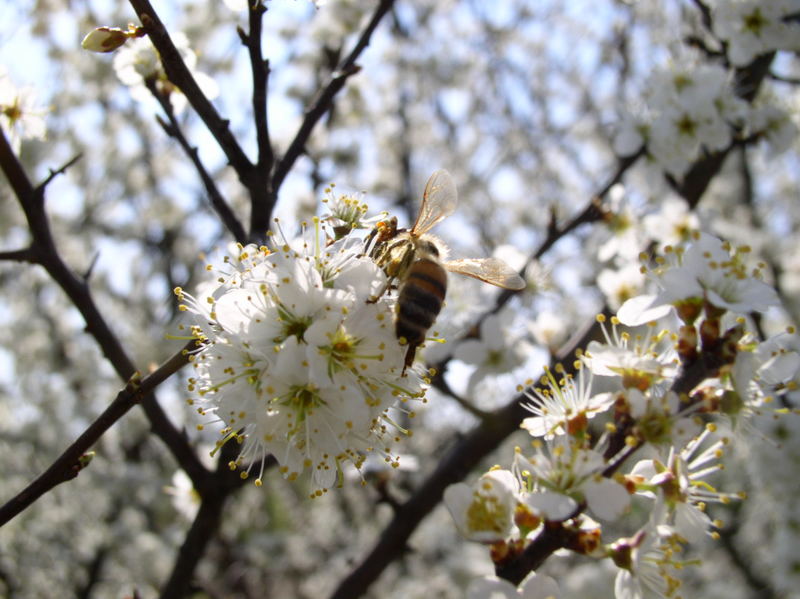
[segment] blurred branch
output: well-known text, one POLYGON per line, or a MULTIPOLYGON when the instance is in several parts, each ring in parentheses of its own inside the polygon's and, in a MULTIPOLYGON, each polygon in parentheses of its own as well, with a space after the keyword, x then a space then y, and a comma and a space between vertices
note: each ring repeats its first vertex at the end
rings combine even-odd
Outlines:
POLYGON ((216 470, 207 477, 205 484, 197 488, 202 498, 199 510, 178 552, 172 573, 159 594, 162 599, 175 599, 187 596, 192 589, 191 584, 194 572, 208 545, 220 526, 223 510, 227 497, 245 482, 236 472, 230 470, 228 463, 234 460, 240 448, 236 442, 231 442, 222 447, 216 470))
POLYGON ((261 2, 248 2, 249 30, 247 34, 239 30, 240 38, 249 51, 253 83, 252 104, 258 150, 257 171, 262 173, 266 182, 268 173, 272 171, 274 156, 271 143, 268 125, 267 110, 269 76, 270 72, 269 61, 263 58, 261 37, 263 16, 267 9, 261 2))
MULTIPOLYGON (((78 276, 64 263, 55 246, 45 209, 45 185, 51 178, 46 179, 44 183, 34 188, 13 151, 4 133, 0 130, 0 167, 6 175, 24 211, 32 238, 30 249, 35 262, 43 267, 69 298, 84 318, 87 332, 94 338, 120 378, 125 381, 131 380, 137 370, 100 312, 91 294, 87 280, 78 276)), ((193 451, 184 435, 175 428, 159 405, 153 393, 147 393, 140 401, 155 434, 168 446, 177 461, 196 485, 206 471, 193 451)))
POLYGON ((769 76, 770 79, 777 81, 794 85, 800 85, 800 77, 795 77, 785 76, 774 73, 770 73, 769 76))
POLYGON ((284 156, 278 163, 272 180, 273 188, 277 190, 297 159, 303 152, 308 139, 315 125, 320 119, 332 106, 333 98, 344 86, 348 78, 360 70, 356 62, 363 51, 369 44, 372 34, 384 16, 394 6, 394 0, 380 0, 378 5, 372 17, 362 33, 355 47, 351 52, 332 74, 330 82, 319 94, 311 106, 306 111, 304 120, 284 156))
POLYGON ((28 247, 23 249, 15 250, 0 251, 0 261, 13 261, 35 263, 36 261, 35 253, 32 248, 28 247))
POLYGON ((154 372, 142 379, 138 373, 134 373, 124 388, 100 416, 55 460, 51 466, 27 487, 0 508, 0 526, 5 524, 29 506, 45 493, 60 484, 76 477, 85 464, 80 460, 105 432, 135 405, 189 361, 187 350, 195 348, 195 341, 191 342, 165 362, 154 372))
POLYGON ((736 542, 736 537, 739 531, 739 513, 741 509, 741 503, 733 503, 725 506, 728 515, 732 516, 732 521, 726 521, 726 525, 719 530, 719 540, 721 546, 746 582, 749 588, 748 596, 754 599, 779 599, 779 596, 766 580, 757 572, 751 556, 743 554, 736 542))
POLYGON ((208 172, 199 157, 198 148, 190 145, 180 127, 168 96, 160 92, 157 88, 153 79, 147 79, 146 86, 159 103, 167 116, 169 123, 165 122, 157 116, 157 119, 167 135, 175 139, 183 149, 195 167, 207 192, 212 206, 228 230, 233 236, 235 240, 242 243, 246 243, 246 235, 242 225, 233 213, 230 207, 222 196, 213 179, 208 172))

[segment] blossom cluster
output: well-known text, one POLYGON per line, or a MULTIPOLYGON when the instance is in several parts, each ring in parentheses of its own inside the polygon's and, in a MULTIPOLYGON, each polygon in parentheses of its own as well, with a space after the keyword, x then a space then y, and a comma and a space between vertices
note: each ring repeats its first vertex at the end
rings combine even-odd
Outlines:
MULTIPOLYGON (((744 498, 740 493, 717 491, 708 478, 720 469, 730 441, 748 434, 753 417, 764 412, 783 413, 770 405, 800 380, 800 344, 793 328, 764 341, 747 331, 747 314, 765 310, 777 303, 775 291, 761 279, 760 268, 748 266, 749 248, 734 248, 711 235, 695 233, 684 244, 665 247, 661 254, 642 256, 642 270, 658 292, 629 299, 612 319, 597 317, 605 340, 590 342, 569 370, 560 366, 546 371, 542 379, 525 390, 529 415, 520 425, 533 437, 529 449, 518 448, 510 468, 494 467, 473 484, 459 483, 446 489, 445 502, 463 536, 489 546, 499 575, 525 552, 535 552, 554 543, 581 555, 611 560, 618 570, 615 588, 616 598, 673 597, 681 585, 679 573, 688 563, 683 553, 688 544, 715 537, 722 522, 707 514, 707 505, 744 498), (645 524, 613 541, 603 524, 615 522, 614 531, 634 505, 650 514, 645 524)), ((510 596, 507 581, 490 578, 475 583, 479 589, 494 588, 499 596, 510 596)), ((540 596, 527 592, 527 580, 519 591, 525 596, 540 596)))
POLYGON ((624 117, 614 141, 615 152, 623 156, 631 155, 644 147, 650 164, 680 180, 694 162, 706 152, 712 153, 727 149, 734 139, 758 136, 765 138, 774 152, 785 151, 796 136, 797 128, 788 113, 775 105, 767 103, 749 104, 734 94, 732 74, 721 65, 704 64, 696 66, 676 66, 656 71, 650 77, 640 106, 632 109, 624 117))
POLYGON ((715 0, 711 3, 713 32, 728 45, 727 54, 730 61, 737 66, 747 65, 758 56, 776 50, 800 51, 800 21, 797 16, 800 12, 800 3, 796 0, 772 0, 765 2, 758 0, 715 0))
POLYGON ((189 381, 190 401, 200 413, 224 423, 218 447, 227 442, 242 443, 242 449, 233 467, 241 467, 243 476, 261 465, 256 483, 260 486, 266 456, 274 456, 284 476, 293 479, 310 470, 313 495, 324 493, 344 474, 343 465, 349 463, 359 468, 373 451, 396 467, 399 457, 392 453, 392 444, 399 439, 398 415, 413 414, 408 401, 423 398, 423 379, 414 368, 404 370, 404 349, 396 339, 393 320, 395 295, 373 296, 385 281, 385 273, 363 254, 364 241, 353 227, 345 234, 337 217, 339 239, 327 236, 328 224, 315 218, 312 240, 305 235, 292 242, 275 243, 273 248, 237 245, 233 257, 226 258, 222 269, 207 268, 216 276, 193 295, 177 288, 182 309, 194 318, 189 330, 199 347, 192 357, 194 372, 189 381))

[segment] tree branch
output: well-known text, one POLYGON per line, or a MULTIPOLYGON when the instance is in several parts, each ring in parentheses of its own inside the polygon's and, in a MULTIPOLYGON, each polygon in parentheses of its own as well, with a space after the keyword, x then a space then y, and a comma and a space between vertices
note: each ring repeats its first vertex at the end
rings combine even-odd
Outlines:
POLYGON ((160 598, 165 599, 174 599, 188 596, 191 589, 191 583, 194 572, 208 545, 218 529, 221 521, 224 504, 228 496, 245 482, 236 472, 232 472, 228 466, 229 461, 234 459, 240 448, 237 443, 233 442, 223 446, 217 465, 217 469, 207 477, 207 483, 198 489, 202 498, 200 507, 179 551, 171 574, 161 591, 160 598))
POLYGON ((183 149, 195 167, 207 192, 211 205, 235 240, 242 243, 246 243, 246 234, 243 227, 220 192, 211 176, 200 159, 197 148, 190 145, 181 129, 169 99, 157 89, 154 81, 147 80, 145 84, 159 103, 167 116, 169 124, 159 118, 158 120, 167 135, 175 139, 183 149))
MULTIPOLYGON (((30 248, 36 262, 42 266, 61 288, 83 316, 88 333, 96 340, 102 351, 122 380, 128 381, 137 370, 95 304, 86 280, 78 276, 64 263, 55 246, 45 210, 43 185, 34 188, 10 146, 4 133, 0 130, 0 167, 6 174, 25 214, 33 240, 30 248)), ((177 461, 197 486, 206 471, 188 443, 184 435, 175 428, 159 405, 154 394, 148 393, 142 398, 141 403, 154 432, 168 447, 177 461)))
POLYGON ((217 141, 243 184, 249 189, 253 166, 229 128, 229 121, 221 118, 212 104, 201 90, 171 39, 167 30, 149 0, 129 0, 151 41, 158 51, 167 76, 171 82, 179 88, 217 141))
POLYGON ((97 441, 102 435, 138 402, 188 362, 187 351, 196 347, 193 340, 170 358, 155 371, 143 379, 136 372, 130 379, 124 389, 119 392, 114 400, 106 409, 53 463, 49 468, 24 489, 0 508, 0 526, 5 524, 29 506, 44 494, 60 484, 76 477, 84 466, 81 462, 81 458, 97 441))

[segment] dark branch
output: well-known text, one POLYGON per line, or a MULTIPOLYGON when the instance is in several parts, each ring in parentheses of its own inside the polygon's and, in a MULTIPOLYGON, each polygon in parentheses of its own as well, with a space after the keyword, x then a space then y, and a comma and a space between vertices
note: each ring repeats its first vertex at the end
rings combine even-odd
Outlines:
POLYGON ((240 447, 234 442, 223 446, 216 469, 207 479, 207 483, 198 489, 202 498, 200 507, 179 551, 171 574, 161 591, 160 597, 164 599, 181 598, 189 595, 194 572, 207 547, 220 526, 223 508, 227 497, 244 483, 237 473, 229 469, 228 462, 234 459, 240 447))
POLYGON ((251 203, 250 236, 251 241, 260 241, 269 229, 269 220, 277 200, 277 187, 272 184, 271 175, 274 164, 274 157, 269 134, 267 112, 269 65, 263 58, 262 45, 262 27, 264 14, 267 10, 262 1, 250 2, 248 10, 249 22, 249 31, 246 35, 240 28, 239 34, 243 44, 247 47, 250 59, 253 85, 252 104, 258 151, 258 157, 251 179, 251 203))
POLYGON ((199 175, 208 195, 211 205, 235 240, 242 243, 246 243, 246 234, 243 227, 218 189, 215 182, 200 159, 198 150, 189 143, 182 131, 178 122, 171 103, 167 97, 157 89, 154 81, 147 80, 146 84, 148 88, 159 103, 169 119, 169 124, 158 118, 159 122, 166 133, 177 141, 192 162, 199 175))
MULTIPOLYGON (((25 214, 33 240, 30 247, 37 263, 43 266, 80 312, 86 324, 86 330, 94 338, 120 378, 125 381, 130 380, 137 370, 95 303, 86 280, 76 275, 63 261, 56 248, 45 210, 43 186, 34 188, 12 150, 4 134, 0 129, 0 167, 6 174, 25 214)), ((177 461, 197 486, 206 472, 184 435, 175 428, 159 405, 154 394, 148 393, 142 398, 141 403, 154 432, 168 447, 177 461)))
POLYGON ((220 117, 215 108, 201 90, 171 39, 165 26, 148 0, 129 0, 151 41, 159 53, 167 76, 171 82, 179 88, 215 138, 242 182, 249 189, 249 181, 253 170, 253 166, 229 128, 229 121, 220 117))
POLYGON ((274 158, 269 134, 267 114, 269 67, 268 61, 264 61, 261 44, 263 16, 267 9, 261 2, 254 3, 250 2, 248 11, 249 17, 249 33, 242 38, 248 49, 250 59, 253 84, 252 100, 253 114, 256 130, 256 135, 258 150, 258 158, 257 165, 258 169, 266 173, 271 172, 274 158))
POLYGON ((155 371, 142 380, 136 375, 132 376, 129 382, 108 407, 53 463, 50 467, 22 491, 0 508, 0 526, 5 524, 29 506, 45 493, 60 484, 76 477, 82 468, 81 459, 103 434, 138 402, 188 362, 187 350, 195 348, 195 343, 191 342, 174 355, 155 371))
POLYGON ((0 261, 16 261, 21 262, 36 263, 36 255, 32 248, 22 248, 24 249, 0 251, 0 261))

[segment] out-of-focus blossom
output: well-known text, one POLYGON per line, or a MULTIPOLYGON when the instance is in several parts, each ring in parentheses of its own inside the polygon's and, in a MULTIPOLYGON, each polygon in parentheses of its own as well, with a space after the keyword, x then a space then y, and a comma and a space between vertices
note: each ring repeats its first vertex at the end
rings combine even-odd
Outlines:
POLYGON ((44 116, 47 110, 38 105, 36 91, 30 87, 19 88, 15 86, 4 67, 0 65, 0 124, 4 130, 14 151, 18 153, 23 139, 44 139, 46 131, 44 116))
POLYGON ((489 576, 471 581, 470 585, 467 590, 467 599, 559 599, 559 586, 553 578, 531 572, 518 587, 505 580, 493 576, 489 576))
POLYGON ((444 502, 460 532, 468 539, 484 543, 493 543, 502 541, 510 537, 515 530, 514 515, 517 498, 518 482, 513 473, 507 470, 496 469, 486 473, 472 486, 465 483, 457 483, 449 486, 444 492, 444 502))
POLYGON ((714 32, 722 39, 728 43, 728 57, 734 65, 745 66, 758 56, 776 50, 785 50, 796 51, 800 49, 800 25, 797 21, 796 16, 800 10, 800 3, 796 0, 714 0, 712 4, 712 23, 714 32), (789 19, 789 15, 795 15, 794 21, 789 19))
MULTIPOLYGON (((159 92, 168 96, 175 112, 181 112, 185 107, 188 101, 181 91, 169 81, 163 67, 157 50, 147 38, 138 38, 132 40, 119 50, 114 58, 114 69, 121 82, 130 87, 131 96, 138 101, 148 101, 151 97, 151 93, 147 87, 148 82, 154 84, 159 92)), ((196 69, 197 55, 190 49, 188 38, 180 32, 171 35, 175 47, 203 93, 209 99, 215 99, 219 93, 219 88, 214 79, 196 69)))

